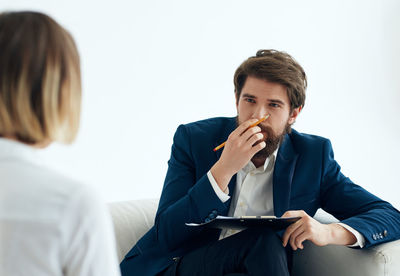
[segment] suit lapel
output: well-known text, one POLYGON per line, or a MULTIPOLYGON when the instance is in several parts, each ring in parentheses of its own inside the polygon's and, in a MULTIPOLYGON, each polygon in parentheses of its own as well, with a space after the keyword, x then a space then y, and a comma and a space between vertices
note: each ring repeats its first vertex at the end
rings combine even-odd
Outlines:
POLYGON ((298 155, 294 149, 289 135, 286 135, 280 147, 277 155, 277 159, 275 165, 273 179, 273 192, 274 210, 275 216, 280 217, 289 207, 289 203, 291 188, 294 172, 295 167, 298 157, 298 155))

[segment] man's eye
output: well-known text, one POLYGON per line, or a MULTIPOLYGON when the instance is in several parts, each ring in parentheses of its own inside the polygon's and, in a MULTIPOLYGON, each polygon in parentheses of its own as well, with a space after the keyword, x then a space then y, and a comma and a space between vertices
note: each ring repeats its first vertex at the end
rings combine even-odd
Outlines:
POLYGON ((255 100, 250 98, 246 98, 245 101, 251 103, 255 103, 255 100))
POLYGON ((279 107, 279 104, 273 103, 268 104, 272 107, 276 108, 279 107))

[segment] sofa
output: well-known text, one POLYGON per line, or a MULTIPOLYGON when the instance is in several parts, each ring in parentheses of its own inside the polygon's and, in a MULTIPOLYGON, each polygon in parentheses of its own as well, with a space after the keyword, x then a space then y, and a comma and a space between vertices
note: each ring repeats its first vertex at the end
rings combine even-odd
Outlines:
MULTIPOLYGON (((350 276, 400 276, 400 240, 398 240, 366 249, 354 249, 343 246, 339 246, 331 245, 323 247, 316 246, 310 242, 305 242, 304 249, 295 251, 293 263, 293 276, 329 276, 333 275, 350 276)), ((122 261, 125 255, 140 238, 153 226, 156 211, 158 203, 158 199, 144 199, 110 203, 109 206, 115 230, 117 250, 119 261, 122 261)), ((335 218, 324 212, 319 210, 314 218, 323 223, 328 223, 336 221, 335 218)))

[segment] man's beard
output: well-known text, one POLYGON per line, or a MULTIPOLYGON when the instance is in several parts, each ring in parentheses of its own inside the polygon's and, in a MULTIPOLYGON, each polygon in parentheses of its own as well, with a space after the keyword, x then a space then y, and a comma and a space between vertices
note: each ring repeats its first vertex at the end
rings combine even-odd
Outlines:
MULTIPOLYGON (((271 127, 259 124, 258 127, 260 127, 262 132, 266 133, 266 138, 263 139, 256 142, 255 144, 261 143, 263 140, 266 144, 266 146, 255 154, 252 159, 259 160, 266 160, 278 147, 283 140, 285 135, 290 132, 291 128, 291 124, 287 123, 284 130, 279 134, 275 134, 275 133, 271 127)), ((239 125, 238 117, 236 117, 237 125, 239 125)))

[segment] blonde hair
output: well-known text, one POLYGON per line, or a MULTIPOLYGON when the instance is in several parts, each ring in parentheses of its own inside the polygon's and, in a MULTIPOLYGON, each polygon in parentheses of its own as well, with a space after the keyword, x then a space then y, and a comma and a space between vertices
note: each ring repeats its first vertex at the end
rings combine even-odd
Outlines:
POLYGON ((65 143, 70 143, 75 139, 79 126, 81 103, 81 80, 79 55, 72 36, 62 27, 47 15, 35 12, 10 12, 0 14, 0 136, 11 136, 24 143, 33 144, 51 141, 57 141, 65 143))

